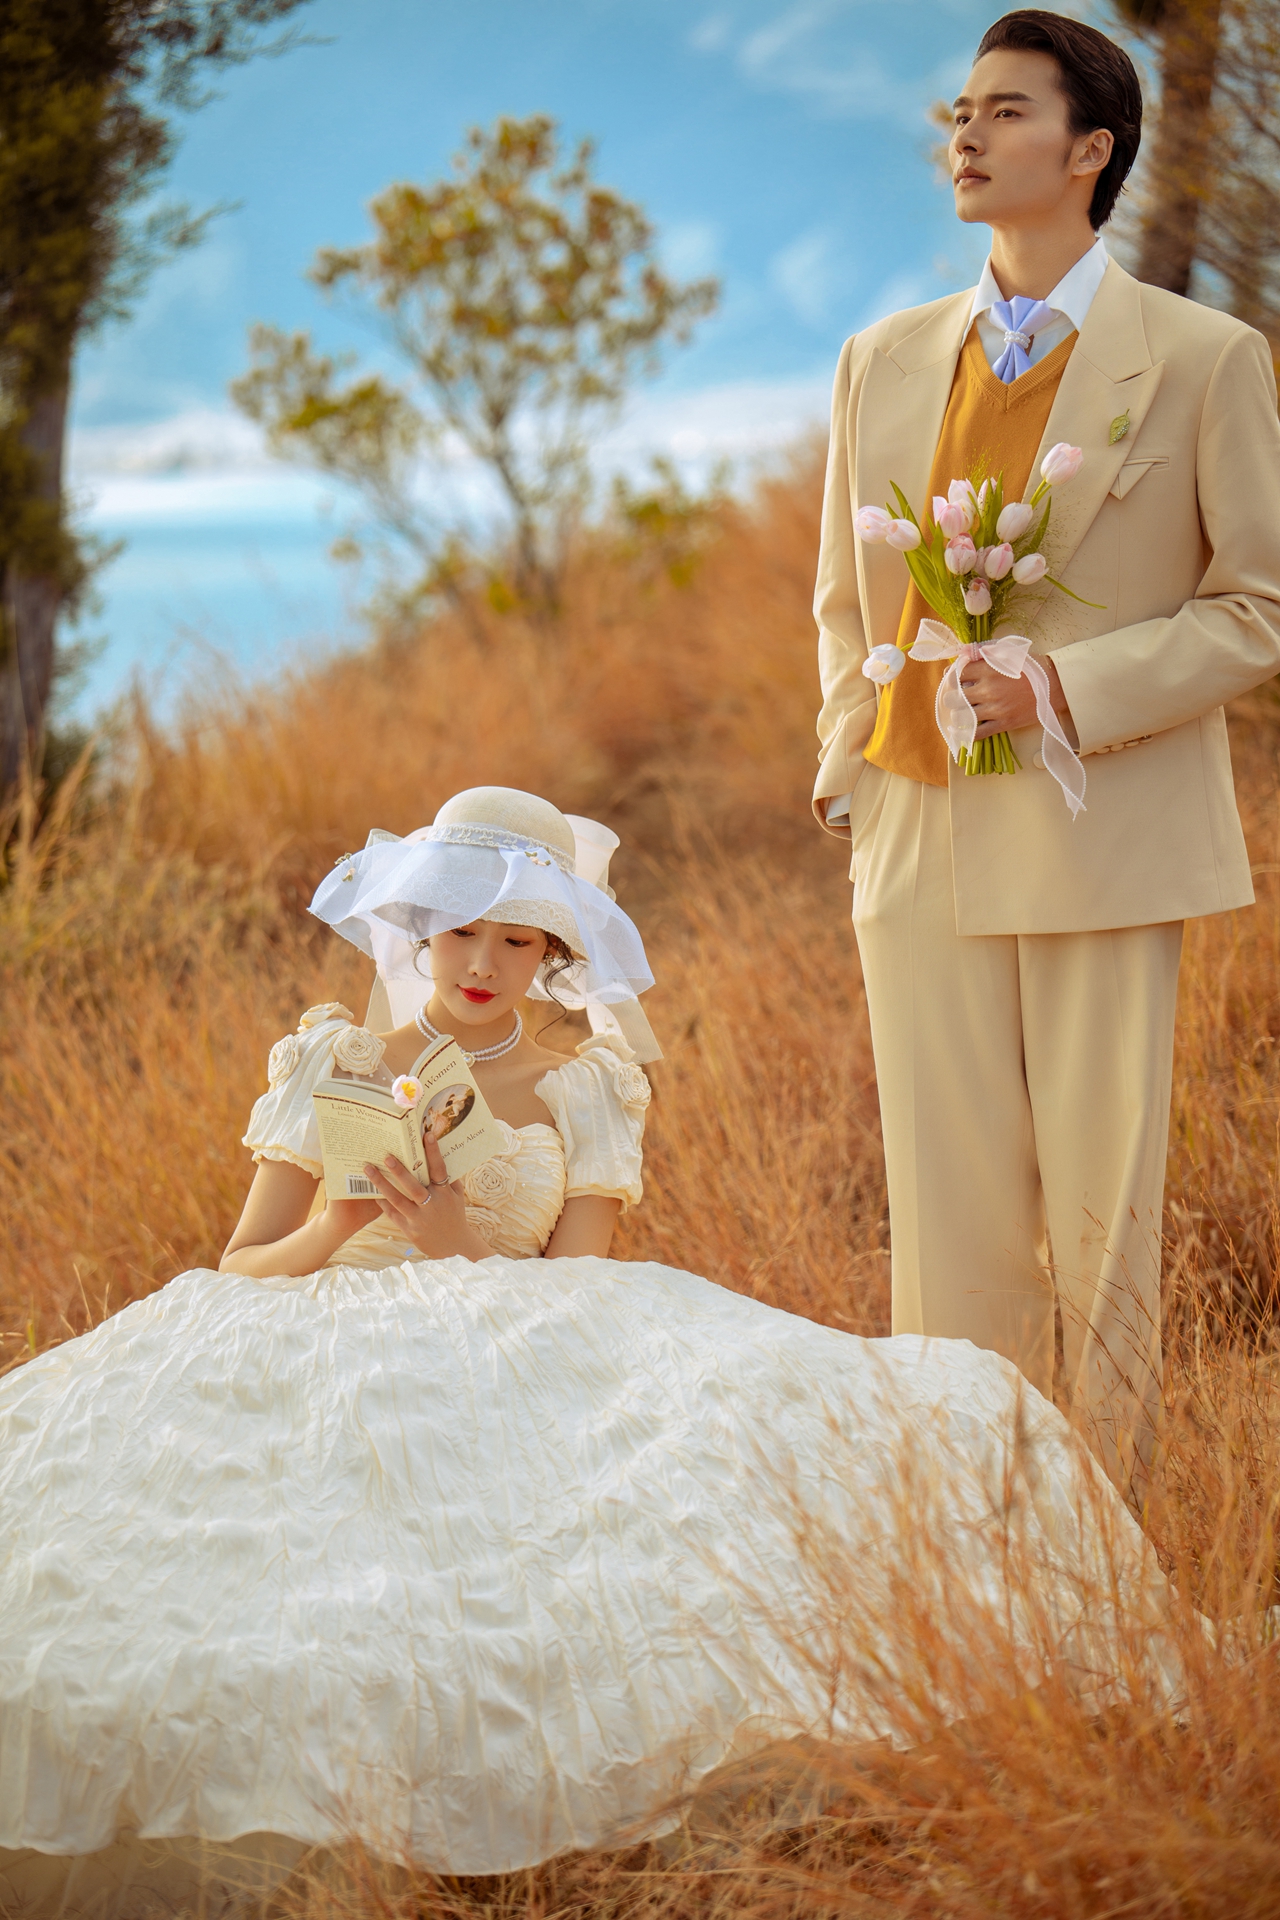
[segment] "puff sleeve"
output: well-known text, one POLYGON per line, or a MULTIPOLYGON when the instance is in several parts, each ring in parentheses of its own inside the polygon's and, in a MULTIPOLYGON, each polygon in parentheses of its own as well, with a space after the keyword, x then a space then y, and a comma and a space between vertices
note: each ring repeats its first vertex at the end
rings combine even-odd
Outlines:
POLYGON ((354 1023, 349 1011, 337 1003, 327 1003, 304 1012, 296 1032, 275 1042, 268 1059, 268 1089, 253 1106, 243 1144, 251 1148, 255 1162, 265 1159, 295 1164, 319 1179, 324 1172, 311 1092, 316 1082, 332 1071, 334 1044, 340 1033, 354 1023))
POLYGON ((565 1200, 588 1193, 621 1199, 624 1211, 642 1198, 642 1144, 646 1112, 651 1096, 650 1085, 629 1047, 615 1038, 595 1035, 578 1049, 577 1057, 543 1077, 535 1090, 551 1111, 563 1140, 567 1174, 565 1200))

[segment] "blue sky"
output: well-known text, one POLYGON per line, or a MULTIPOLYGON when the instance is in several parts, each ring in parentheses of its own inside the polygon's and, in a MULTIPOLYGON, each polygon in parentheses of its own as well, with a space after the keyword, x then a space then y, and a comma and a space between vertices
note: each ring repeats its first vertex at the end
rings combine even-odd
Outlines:
POLYGON ((213 652, 258 673, 295 654, 351 639, 349 593, 326 548, 350 512, 328 486, 267 460, 227 400, 227 382, 245 367, 247 327, 256 319, 311 329, 323 346, 380 350, 356 314, 329 306, 303 277, 318 246, 365 238, 367 201, 394 178, 439 178, 469 126, 543 110, 557 117, 567 137, 595 140, 598 177, 647 208, 672 271, 722 277, 722 309, 637 401, 613 451, 623 461, 660 449, 692 462, 725 450, 745 469, 821 418, 840 341, 878 314, 972 282, 984 254, 983 234, 960 229, 928 163, 930 102, 959 88, 978 37, 997 11, 983 0, 443 0, 322 0, 299 11, 299 27, 325 42, 252 64, 220 81, 221 97, 188 120, 166 192, 199 206, 234 201, 199 249, 160 271, 132 319, 87 346, 78 363, 72 469, 92 525, 128 546, 103 579, 105 606, 91 627, 109 638, 80 705, 110 697, 139 668, 162 699, 213 652))

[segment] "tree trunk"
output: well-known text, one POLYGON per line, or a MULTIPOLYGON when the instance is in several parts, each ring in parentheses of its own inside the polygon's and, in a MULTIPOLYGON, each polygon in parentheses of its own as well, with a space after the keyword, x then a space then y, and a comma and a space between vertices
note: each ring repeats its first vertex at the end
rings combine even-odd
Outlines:
MULTIPOLYGON (((30 573, 11 562, 0 581, 0 647, 0 792, 11 791, 25 772, 38 773, 43 752, 46 708, 52 680, 55 626, 64 593, 57 575, 30 573)), ((21 437, 39 464, 38 498, 54 504, 61 500, 69 377, 33 402, 21 437)))
POLYGON ((1209 159, 1213 139, 1212 104, 1219 49, 1223 0, 1173 0, 1165 9, 1161 31, 1161 105, 1152 163, 1152 198, 1145 217, 1137 278, 1187 296, 1196 250, 1198 224, 1208 185, 1209 159))

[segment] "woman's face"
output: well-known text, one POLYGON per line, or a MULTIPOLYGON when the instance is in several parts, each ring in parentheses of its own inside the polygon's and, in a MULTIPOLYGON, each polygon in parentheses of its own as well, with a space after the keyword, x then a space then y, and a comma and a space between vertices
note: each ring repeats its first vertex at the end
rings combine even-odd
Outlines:
POLYGON ((477 921, 448 933, 432 936, 428 943, 436 999, 458 1025, 486 1026, 510 1015, 529 989, 547 948, 547 935, 538 928, 477 921))

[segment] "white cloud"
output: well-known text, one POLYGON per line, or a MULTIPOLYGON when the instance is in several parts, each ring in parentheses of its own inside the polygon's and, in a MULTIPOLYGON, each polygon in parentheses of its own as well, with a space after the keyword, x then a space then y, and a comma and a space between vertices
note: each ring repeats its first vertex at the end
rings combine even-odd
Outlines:
POLYGON ((667 271, 679 278, 703 276, 713 272, 718 264, 720 245, 720 229, 716 224, 708 221, 691 220, 674 223, 660 232, 660 252, 667 271))
POLYGON ((176 476, 184 474, 266 470, 276 465, 267 453, 260 430, 244 416, 226 409, 194 407, 150 423, 75 429, 70 442, 70 467, 73 484, 96 483, 110 478, 176 476))
MULTIPOLYGON (((334 516, 335 529, 355 503, 335 482, 271 458, 253 425, 231 411, 203 410, 142 426, 88 429, 72 436, 71 479, 85 498, 87 518, 116 532, 180 524, 216 529, 246 524, 315 524, 318 515, 334 516)), ((807 379, 739 382, 675 393, 647 392, 635 395, 620 421, 595 444, 595 466, 601 474, 619 471, 642 477, 655 453, 673 458, 693 481, 702 478, 722 457, 746 465, 774 456, 826 421, 831 383, 825 374, 807 379)), ((492 510, 491 485, 480 465, 456 448, 446 458, 451 499, 481 520, 492 510)), ((439 468, 433 482, 424 470, 424 487, 439 486, 439 468)))
MULTIPOLYGON (((916 131, 932 100, 954 95, 968 72, 971 50, 967 45, 899 79, 887 71, 876 56, 853 41, 848 16, 868 0, 797 0, 747 36, 737 51, 736 62, 745 77, 759 88, 806 97, 820 115, 836 118, 889 119, 916 131)), ((969 0, 962 0, 956 12, 970 12, 969 0)), ((900 10, 905 0, 893 0, 900 10)))
POLYGON ((802 234, 773 256, 769 266, 770 280, 800 320, 809 326, 821 327, 828 318, 834 287, 835 248, 831 234, 827 230, 816 229, 802 234))
POLYGON ((689 34, 689 45, 696 51, 709 53, 720 51, 728 44, 731 28, 731 18, 723 11, 706 16, 689 34))
POLYGON ((635 398, 620 426, 602 440, 596 453, 601 467, 638 471, 653 454, 665 454, 697 471, 721 458, 750 462, 779 453, 826 421, 830 402, 831 380, 829 375, 781 381, 741 381, 669 395, 649 394, 635 398))

